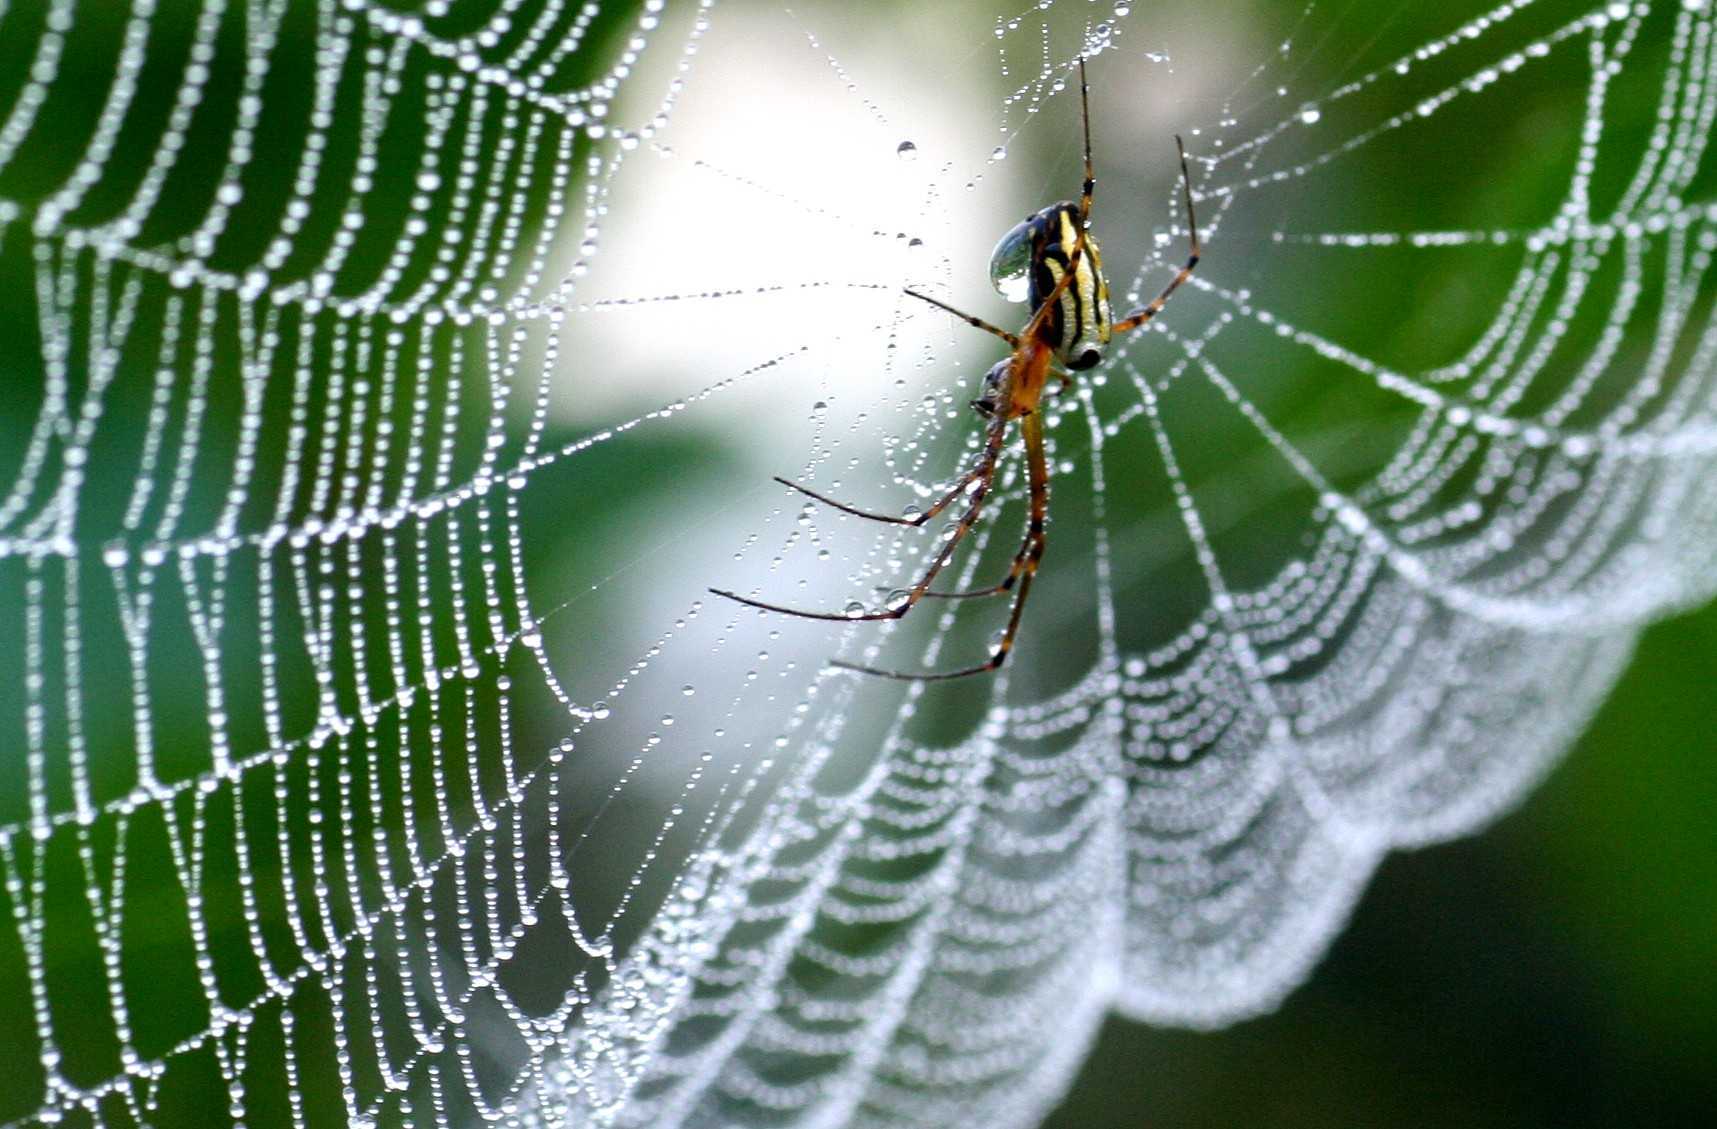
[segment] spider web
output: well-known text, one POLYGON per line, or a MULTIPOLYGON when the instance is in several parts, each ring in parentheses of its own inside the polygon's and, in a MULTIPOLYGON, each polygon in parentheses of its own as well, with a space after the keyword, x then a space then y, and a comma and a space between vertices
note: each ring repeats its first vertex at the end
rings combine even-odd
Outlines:
MULTIPOLYGON (((994 20, 901 13, 879 30, 847 6, 288 0, 0 0, 0 435, 0 604, 7 612, 0 777, 0 1123, 327 1125, 1032 1124, 1060 1097, 1103 1014, 1213 1027, 1271 1007, 1308 974, 1384 852, 1467 832, 1516 800, 1572 740, 1617 676, 1644 621, 1710 595, 1717 525, 1711 134, 1717 40, 1707 3, 1534 3, 1360 17, 1298 4, 1228 28, 1188 11, 1048 3, 994 20), (903 281, 1004 321, 975 269, 1009 218, 1077 186, 1070 64, 1091 51, 1100 185, 1095 217, 1116 294, 1148 298, 1183 254, 1168 134, 1188 135, 1207 260, 1163 316, 1047 408, 1056 477, 1050 549, 1016 657, 998 676, 928 689, 828 672, 831 653, 912 670, 966 665, 1006 614, 980 600, 926 606, 891 630, 762 616, 703 594, 714 583, 816 609, 880 604, 917 574, 936 537, 847 520, 767 482, 781 472, 863 505, 923 504, 975 448, 968 399, 995 343, 899 295, 903 281)), ((1012 458, 952 584, 1000 575, 1017 541, 1024 483, 1012 458)))

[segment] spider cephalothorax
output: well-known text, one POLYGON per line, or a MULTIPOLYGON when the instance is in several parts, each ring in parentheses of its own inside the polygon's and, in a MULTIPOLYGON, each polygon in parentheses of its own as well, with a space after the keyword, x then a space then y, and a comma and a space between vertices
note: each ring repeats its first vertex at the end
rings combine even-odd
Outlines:
POLYGON ((1089 230, 1094 181, 1084 57, 1079 62, 1084 148, 1084 179, 1079 203, 1060 202, 1034 213, 1004 235, 991 258, 990 276, 997 290, 1011 300, 1028 302, 1033 314, 1017 335, 915 290, 904 291, 1006 341, 1012 352, 988 370, 973 408, 989 422, 979 459, 933 505, 910 518, 866 512, 779 477, 775 480, 840 511, 884 523, 923 527, 958 501, 965 506, 931 562, 912 587, 882 610, 856 614, 803 611, 716 589, 713 593, 759 609, 814 619, 868 621, 900 619, 925 598, 960 599, 1015 593, 1004 635, 986 662, 959 670, 929 673, 897 672, 836 660, 833 665, 860 672, 907 680, 944 680, 995 670, 1003 664, 1015 641, 1028 594, 1046 546, 1049 476, 1039 404, 1050 377, 1068 384, 1071 373, 1096 366, 1113 335, 1129 332, 1153 318, 1192 273, 1201 255, 1184 147, 1180 159, 1190 243, 1189 257, 1159 296, 1121 321, 1113 323, 1097 245, 1089 230), (1029 498, 1027 529, 1005 577, 995 585, 964 591, 940 593, 929 588, 978 519, 994 483, 1011 422, 1018 422, 1026 455, 1029 498))

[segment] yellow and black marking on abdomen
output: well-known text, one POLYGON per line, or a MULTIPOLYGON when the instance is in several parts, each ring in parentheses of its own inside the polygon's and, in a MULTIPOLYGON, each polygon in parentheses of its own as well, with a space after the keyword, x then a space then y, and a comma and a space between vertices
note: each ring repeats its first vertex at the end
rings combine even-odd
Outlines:
MULTIPOLYGON (((1088 369, 1100 362, 1111 335, 1111 313, 1108 290, 1096 241, 1088 232, 1073 278, 1041 326, 1040 339, 1066 368, 1076 371, 1088 369)), ((1065 273, 1078 237, 1079 208, 1069 201, 1045 207, 1030 220, 1033 254, 1027 303, 1035 311, 1065 273)))

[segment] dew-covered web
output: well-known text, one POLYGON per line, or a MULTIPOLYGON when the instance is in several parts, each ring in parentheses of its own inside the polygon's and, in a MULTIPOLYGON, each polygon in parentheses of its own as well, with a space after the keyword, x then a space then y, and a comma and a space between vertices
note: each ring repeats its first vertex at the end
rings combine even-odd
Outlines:
MULTIPOLYGON (((981 18, 972 6, 435 0, 0 0, 0 662, 0 1125, 1032 1125, 1062 1094, 1103 1014, 1210 1027, 1270 1008, 1307 975, 1385 851, 1467 832, 1517 799, 1582 729, 1650 618, 1709 596, 1717 553, 1716 191, 1706 146, 1717 109, 1717 33, 1704 1, 1405 6, 1381 20, 1350 5, 1116 6, 1061 0, 981 18), (1188 140, 1206 259, 1163 315, 1046 407, 1055 482, 1049 547, 1016 653, 999 675, 928 687, 834 672, 827 657, 933 671, 982 660, 1007 599, 928 602, 892 629, 764 615, 707 594, 710 585, 817 610, 883 606, 937 550, 939 533, 862 523, 771 483, 778 472, 865 507, 924 506, 978 449, 970 398, 1000 343, 900 294, 907 283, 1011 327, 1024 319, 984 284, 990 243, 1023 213, 1078 189, 1076 57, 1089 52, 1099 180, 1094 226, 1119 306, 1150 297, 1186 255, 1170 135, 1188 140)), ((1024 521, 1017 453, 945 583, 973 588, 1004 572, 1024 521)))

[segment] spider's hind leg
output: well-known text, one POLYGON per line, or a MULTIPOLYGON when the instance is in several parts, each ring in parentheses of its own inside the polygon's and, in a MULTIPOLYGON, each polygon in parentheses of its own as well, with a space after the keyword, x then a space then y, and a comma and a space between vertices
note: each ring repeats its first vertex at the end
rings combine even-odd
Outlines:
POLYGON ((1002 339, 1015 349, 1019 348, 1021 341, 1019 336, 965 312, 949 304, 909 288, 904 288, 904 293, 938 308, 964 321, 970 325, 990 333, 1002 339))
POLYGON ((1183 191, 1188 223, 1190 247, 1189 256, 1176 275, 1156 298, 1124 319, 1112 324, 1111 333, 1116 335, 1129 332, 1156 316, 1179 287, 1191 277, 1200 260, 1202 250, 1196 221, 1188 163, 1181 137, 1175 137, 1181 167, 1183 191))

